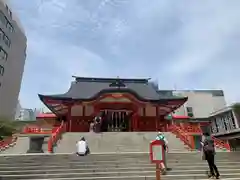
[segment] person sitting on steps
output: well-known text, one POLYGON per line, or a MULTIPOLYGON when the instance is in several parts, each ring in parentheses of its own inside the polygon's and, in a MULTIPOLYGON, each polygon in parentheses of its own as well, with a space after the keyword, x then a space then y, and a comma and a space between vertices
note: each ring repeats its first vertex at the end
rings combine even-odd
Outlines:
POLYGON ((90 154, 90 150, 86 141, 84 137, 83 137, 77 142, 76 147, 77 145, 77 153, 75 153, 79 156, 85 156, 89 154, 90 154))

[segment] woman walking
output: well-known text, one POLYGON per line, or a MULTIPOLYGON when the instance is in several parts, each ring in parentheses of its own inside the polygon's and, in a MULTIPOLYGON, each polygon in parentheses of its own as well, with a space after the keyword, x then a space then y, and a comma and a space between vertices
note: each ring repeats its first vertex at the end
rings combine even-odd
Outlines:
POLYGON ((211 138, 209 133, 204 133, 205 138, 204 142, 201 142, 201 143, 203 147, 203 151, 205 158, 207 161, 209 166, 210 172, 209 178, 214 178, 219 179, 220 177, 220 176, 217 166, 215 164, 215 153, 216 155, 215 149, 214 142, 212 138, 211 138))

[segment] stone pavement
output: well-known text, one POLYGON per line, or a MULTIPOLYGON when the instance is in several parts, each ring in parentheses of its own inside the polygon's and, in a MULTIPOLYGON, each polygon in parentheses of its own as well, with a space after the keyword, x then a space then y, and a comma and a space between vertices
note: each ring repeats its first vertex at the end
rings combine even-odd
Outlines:
MULTIPOLYGON (((117 154, 113 153, 109 154, 92 154, 86 157, 79 157, 74 154, 58 154, 50 155, 46 154, 36 155, 10 155, 2 154, 0 157, 0 174, 3 180, 25 180, 29 179, 34 180, 107 180, 155 180, 155 165, 150 163, 148 154, 142 153, 123 153, 117 154)), ((166 174, 168 175, 162 176, 162 180, 177 180, 175 179, 184 180, 202 180, 206 179, 206 171, 208 168, 205 161, 202 161, 200 153, 190 153, 170 153, 168 157, 168 166, 173 169, 166 174)), ((223 179, 228 180, 240 180, 240 157, 238 153, 228 152, 219 152, 217 155, 217 164, 223 179)))
MULTIPOLYGON (((96 153, 100 153, 117 152, 117 153, 124 152, 149 152, 149 143, 156 138, 157 132, 106 132, 102 133, 67 133, 63 134, 62 138, 59 142, 56 148, 56 153, 71 153, 75 152, 76 148, 76 143, 81 137, 85 137, 87 141, 92 152, 96 153)), ((168 141, 169 150, 173 152, 186 151, 187 153, 188 149, 187 146, 171 132, 165 132, 164 134, 168 141)))

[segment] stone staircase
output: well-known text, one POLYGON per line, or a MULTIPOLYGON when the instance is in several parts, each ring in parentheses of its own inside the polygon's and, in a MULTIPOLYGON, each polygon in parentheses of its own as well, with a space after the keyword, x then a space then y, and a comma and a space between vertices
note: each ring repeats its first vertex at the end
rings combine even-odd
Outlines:
MULTIPOLYGON (((122 154, 94 154, 84 157, 79 157, 74 154, 57 154, 27 155, 9 156, 11 155, 0 156, 0 179, 3 180, 56 180, 132 180, 155 180, 155 165, 150 163, 149 160, 148 154, 142 153, 126 153, 122 154)), ((200 153, 192 152, 186 153, 169 153, 168 160, 168 167, 173 168, 166 175, 162 175, 162 180, 177 180, 175 179, 184 180, 206 180, 206 170, 208 169, 205 161, 201 161, 201 157, 200 153)), ((240 157, 238 153, 222 152, 217 154, 217 164, 222 177, 221 179, 230 180, 240 180, 240 157)))
MULTIPOLYGON (((76 151, 76 143, 81 137, 85 137, 89 145, 90 149, 92 153, 110 153, 115 152, 119 153, 124 152, 149 152, 149 143, 156 138, 156 132, 106 132, 104 133, 98 133, 100 134, 92 133, 65 133, 62 137, 57 146, 55 150, 56 153, 72 153, 76 151)), ((186 145, 173 134, 169 132, 166 132, 165 135, 169 143, 169 152, 184 152, 188 151, 186 145)))

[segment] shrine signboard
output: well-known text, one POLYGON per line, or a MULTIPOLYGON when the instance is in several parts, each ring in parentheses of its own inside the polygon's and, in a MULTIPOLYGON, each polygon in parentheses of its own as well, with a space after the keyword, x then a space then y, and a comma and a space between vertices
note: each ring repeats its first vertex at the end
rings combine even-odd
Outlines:
POLYGON ((158 140, 154 140, 156 141, 152 141, 150 144, 150 159, 152 163, 155 163, 159 164, 164 162, 164 157, 165 159, 164 154, 165 156, 164 149, 164 141, 158 140))
POLYGON ((165 154, 164 151, 164 141, 162 140, 155 140, 150 143, 150 158, 151 162, 156 164, 156 180, 160 180, 161 179, 160 170, 161 172, 160 168, 160 164, 164 163, 165 154))

